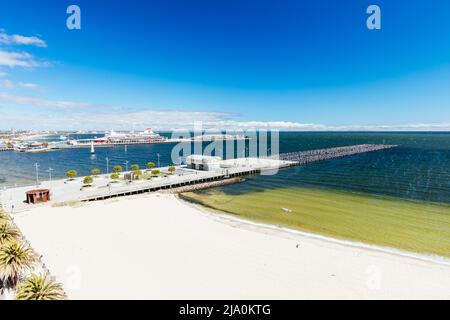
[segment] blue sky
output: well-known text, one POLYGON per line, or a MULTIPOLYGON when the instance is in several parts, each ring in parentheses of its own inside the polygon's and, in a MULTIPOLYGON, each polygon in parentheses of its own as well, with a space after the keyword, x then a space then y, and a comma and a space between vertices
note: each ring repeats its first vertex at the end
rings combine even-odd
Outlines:
POLYGON ((203 121, 206 128, 246 128, 267 126, 284 130, 450 130, 450 18, 450 3, 446 1, 317 0, 276 1, 252 0, 195 0, 135 1, 78 0, 10 1, 0 0, 0 120, 0 129, 139 129, 150 126, 159 129, 191 128, 194 121, 203 121), (66 27, 66 7, 76 3, 82 12, 82 29, 70 31, 66 27), (382 30, 366 29, 366 8, 371 4, 379 5, 382 13, 382 30))

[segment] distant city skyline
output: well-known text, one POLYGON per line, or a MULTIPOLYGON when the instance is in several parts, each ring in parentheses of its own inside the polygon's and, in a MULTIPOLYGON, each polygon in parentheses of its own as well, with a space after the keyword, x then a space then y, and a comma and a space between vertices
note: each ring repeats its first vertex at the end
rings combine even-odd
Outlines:
POLYGON ((201 121, 207 130, 270 128, 282 130, 350 131, 450 131, 450 22, 447 16, 450 9, 450 3, 437 0, 411 2, 403 0, 345 1, 287 1, 200 0, 186 2, 179 0, 122 2, 78 0, 74 2, 45 0, 37 2, 0 0, 0 130, 141 130, 148 127, 158 130, 193 129, 194 121, 201 121), (66 9, 71 3, 81 7, 82 30, 68 30, 66 26, 66 9), (381 8, 382 30, 367 30, 367 6, 375 4, 381 8))

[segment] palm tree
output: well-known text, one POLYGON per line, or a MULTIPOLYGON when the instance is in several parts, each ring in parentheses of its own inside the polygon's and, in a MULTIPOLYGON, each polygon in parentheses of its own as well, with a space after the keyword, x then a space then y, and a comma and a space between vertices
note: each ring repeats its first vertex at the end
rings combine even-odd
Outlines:
POLYGON ((15 288, 18 282, 20 277, 24 272, 33 268, 34 264, 37 260, 37 257, 29 245, 20 242, 16 240, 13 240, 0 247, 0 278, 5 288, 15 288))
POLYGON ((5 222, 9 222, 11 220, 11 216, 7 213, 1 210, 0 211, 0 223, 5 222))
POLYGON ((20 235, 21 235, 19 229, 16 227, 11 225, 6 222, 1 222, 0 225, 0 246, 2 246, 11 241, 15 239, 19 239, 20 235))
POLYGON ((17 290, 16 299, 19 300, 62 300, 66 298, 63 288, 61 284, 56 282, 47 274, 41 275, 36 275, 34 274, 26 279, 25 281, 18 286, 17 290))

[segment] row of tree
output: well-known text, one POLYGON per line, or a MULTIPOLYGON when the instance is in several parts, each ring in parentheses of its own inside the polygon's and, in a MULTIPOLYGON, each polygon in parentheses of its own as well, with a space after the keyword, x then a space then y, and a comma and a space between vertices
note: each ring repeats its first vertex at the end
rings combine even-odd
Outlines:
POLYGON ((40 274, 34 274, 24 279, 24 275, 33 271, 39 260, 37 255, 28 243, 24 241, 21 233, 8 213, 0 210, 0 295, 6 292, 15 294, 16 299, 21 300, 60 300, 66 298, 62 285, 56 282, 50 277, 48 273, 40 274))
MULTIPOLYGON (((115 180, 119 179, 119 173, 123 172, 122 166, 118 165, 113 167, 111 179, 115 180)), ((140 166, 137 164, 132 164, 130 167, 134 175, 142 175, 142 172, 140 172, 140 166)), ((66 172, 67 179, 73 179, 78 176, 78 172, 75 170, 70 170, 66 172)), ((91 184, 93 181, 93 177, 89 176, 84 178, 83 183, 87 185, 91 184)), ((90 172, 92 176, 96 176, 100 174, 101 170, 97 168, 93 168, 90 172)), ((146 165, 147 169, 151 169, 156 165, 152 162, 148 162, 146 165)), ((168 170, 171 174, 176 171, 176 166, 169 166, 168 170)), ((151 171, 151 174, 156 175, 160 174, 160 170, 155 169, 151 171)))

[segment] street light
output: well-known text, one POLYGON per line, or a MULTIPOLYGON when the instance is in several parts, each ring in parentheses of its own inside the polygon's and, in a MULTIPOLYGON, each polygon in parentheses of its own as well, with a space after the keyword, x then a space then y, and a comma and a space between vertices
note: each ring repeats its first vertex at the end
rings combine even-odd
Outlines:
POLYGON ((105 158, 107 165, 107 174, 109 174, 109 159, 107 156, 106 159, 105 158))
POLYGON ((49 180, 51 183, 52 179, 52 173, 51 173, 53 170, 50 166, 48 170, 47 170, 49 173, 49 180))
POLYGON ((35 163, 36 175, 36 184, 38 187, 39 183, 39 164, 37 163, 35 163))
POLYGON ((128 172, 128 165, 129 161, 127 159, 125 162, 126 170, 124 171, 128 172))
POLYGON ((160 155, 161 154, 157 153, 158 161, 158 169, 160 166, 160 155))

